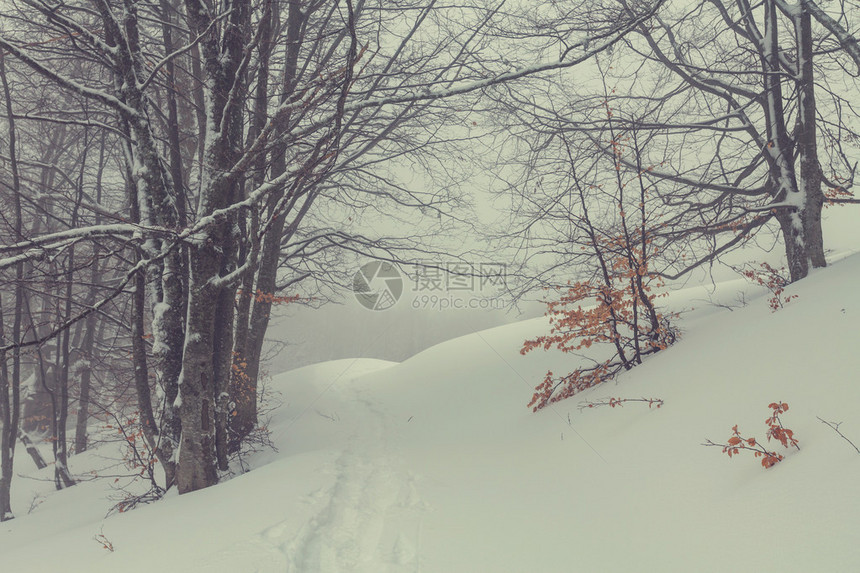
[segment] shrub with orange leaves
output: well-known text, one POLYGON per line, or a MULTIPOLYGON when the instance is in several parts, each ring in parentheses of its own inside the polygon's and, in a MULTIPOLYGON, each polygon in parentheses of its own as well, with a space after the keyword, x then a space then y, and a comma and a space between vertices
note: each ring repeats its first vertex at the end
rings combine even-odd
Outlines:
POLYGON ((735 269, 746 278, 766 288, 770 291, 772 296, 768 300, 769 305, 773 312, 783 308, 785 304, 798 297, 797 295, 783 296, 784 290, 791 283, 790 278, 785 274, 785 268, 775 269, 767 263, 761 263, 759 268, 745 268, 741 270, 735 269))
POLYGON ((652 286, 661 287, 663 281, 650 275, 641 249, 632 246, 622 237, 596 247, 602 271, 595 279, 571 284, 564 290, 560 289, 560 299, 546 303, 551 327, 550 334, 525 341, 520 354, 525 354, 538 348, 546 350, 554 348, 566 353, 587 349, 599 343, 611 348, 611 357, 592 366, 580 368, 566 375, 556 376, 550 371, 536 388, 529 406, 535 411, 613 378, 619 373, 641 363, 644 356, 664 350, 676 340, 679 331, 670 324, 670 318, 657 311, 654 301, 659 295, 652 292, 652 286))
MULTIPOLYGON (((742 450, 748 450, 753 452, 755 457, 762 457, 762 466, 767 469, 783 460, 784 456, 766 448, 754 438, 744 438, 740 433, 736 424, 732 429, 732 436, 723 444, 714 443, 710 439, 703 445, 721 447, 723 452, 730 457, 737 454, 742 450)), ((788 411, 788 403, 774 402, 768 406, 772 411, 772 415, 765 420, 768 430, 766 436, 768 441, 775 439, 781 443, 786 449, 792 446, 799 450, 798 440, 793 437, 793 431, 784 427, 780 418, 780 414, 788 411)))
POLYGON ((671 316, 659 313, 654 299, 666 295, 654 292, 664 286, 659 274, 652 269, 659 253, 656 241, 664 231, 656 211, 663 207, 662 202, 654 198, 655 185, 642 176, 654 168, 642 164, 643 155, 636 130, 625 124, 618 125, 609 101, 610 88, 604 85, 607 96, 603 103, 606 113, 606 131, 602 134, 608 145, 605 159, 614 166, 613 170, 600 168, 590 173, 579 173, 572 162, 567 179, 570 200, 566 215, 570 231, 565 241, 579 248, 575 257, 582 265, 583 278, 556 289, 556 298, 547 302, 547 315, 550 321, 550 334, 525 341, 520 353, 525 354, 538 348, 546 350, 555 348, 565 353, 591 351, 608 358, 602 360, 589 356, 590 363, 560 377, 549 371, 536 388, 529 405, 535 411, 615 377, 619 373, 640 364, 645 356, 665 349, 677 339, 678 332, 670 322, 671 316))
POLYGON ((770 403, 768 407, 772 409, 772 415, 764 421, 768 425, 767 437, 768 441, 773 438, 780 442, 786 448, 793 446, 799 450, 798 442, 793 436, 793 431, 789 429, 784 428, 780 419, 779 414, 786 412, 789 404, 781 402, 770 403))

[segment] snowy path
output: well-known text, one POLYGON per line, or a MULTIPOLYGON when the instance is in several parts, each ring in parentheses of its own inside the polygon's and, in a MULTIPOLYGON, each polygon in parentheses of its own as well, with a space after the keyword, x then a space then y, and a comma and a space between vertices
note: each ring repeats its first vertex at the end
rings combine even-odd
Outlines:
POLYGON ((416 493, 414 477, 402 467, 402 461, 390 452, 385 414, 377 408, 361 389, 349 383, 339 383, 336 391, 349 410, 338 414, 339 420, 354 427, 336 459, 323 470, 333 478, 333 485, 318 491, 308 501, 314 504, 314 515, 297 531, 291 531, 284 525, 271 528, 265 533, 266 541, 282 550, 286 571, 306 573, 345 571, 362 573, 419 571, 418 538, 424 505, 416 493))

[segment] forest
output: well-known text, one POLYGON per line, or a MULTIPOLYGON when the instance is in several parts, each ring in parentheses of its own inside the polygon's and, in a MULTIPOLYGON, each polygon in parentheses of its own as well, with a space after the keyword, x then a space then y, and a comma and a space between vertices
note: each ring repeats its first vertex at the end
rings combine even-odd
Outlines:
POLYGON ((827 207, 857 203, 852 191, 858 158, 859 8, 852 2, 804 0, 559 0, 531 2, 493 0, 163 0, 4 0, 0 11, 0 521, 25 513, 11 503, 15 468, 23 456, 52 469, 57 491, 79 483, 68 460, 108 440, 123 444, 129 471, 146 484, 120 510, 159 499, 174 487, 180 495, 214 486, 248 451, 267 446, 260 418, 266 335, 273 315, 294 304, 320 308, 349 294, 360 261, 380 261, 402 269, 424 260, 457 260, 461 276, 477 276, 476 253, 507 266, 506 293, 515 301, 552 293, 553 329, 526 342, 522 352, 553 346, 571 352, 599 343, 612 347, 611 357, 569 374, 548 373, 529 404, 538 410, 630 369, 676 341, 672 313, 661 313, 657 292, 750 246, 779 256, 783 269, 761 261, 738 272, 779 294, 828 262, 821 215, 827 207), (112 430, 94 437, 93 424, 112 430))

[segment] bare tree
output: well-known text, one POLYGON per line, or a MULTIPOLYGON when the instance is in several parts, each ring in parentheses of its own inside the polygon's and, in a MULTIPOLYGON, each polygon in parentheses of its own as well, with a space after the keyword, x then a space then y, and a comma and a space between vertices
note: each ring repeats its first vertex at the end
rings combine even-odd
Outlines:
POLYGON ((676 157, 647 172, 648 178, 672 184, 672 193, 664 199, 678 210, 668 224, 667 239, 676 240, 700 239, 712 245, 704 254, 693 256, 679 271, 706 262, 776 221, 781 231, 792 281, 805 277, 810 267, 826 266, 820 214, 826 202, 844 201, 853 181, 854 168, 842 147, 853 135, 851 118, 842 96, 827 86, 844 73, 829 63, 845 55, 838 34, 825 27, 814 34, 812 16, 816 8, 813 2, 802 2, 795 7, 768 0, 755 7, 743 3, 700 2, 669 18, 657 18, 658 26, 637 29, 648 49, 629 44, 647 60, 660 63, 669 73, 670 89, 648 94, 656 102, 629 123, 661 131, 666 145, 674 145, 676 157), (690 145, 702 145, 700 165, 680 161, 684 148, 690 145))
MULTIPOLYGON (((790 6, 775 0, 758 3, 706 1, 665 5, 660 14, 628 35, 612 56, 601 56, 599 74, 606 89, 574 88, 563 80, 549 84, 538 99, 528 90, 506 92, 525 139, 531 138, 534 155, 556 155, 561 163, 565 160, 552 139, 562 134, 578 134, 579 142, 612 159, 617 153, 619 138, 637 138, 636 150, 621 157, 619 169, 637 174, 662 205, 655 212, 661 229, 653 234, 662 254, 660 275, 676 278, 701 265, 712 264, 723 254, 764 233, 779 232, 784 244, 791 280, 803 278, 810 268, 826 265, 821 223, 821 209, 828 204, 857 201, 850 194, 855 167, 846 148, 856 139, 854 111, 844 93, 832 86, 849 81, 851 64, 856 62, 856 41, 845 26, 849 13, 833 19, 812 1, 790 6), (616 135, 606 137, 608 125, 614 124, 616 135)), ((531 181, 552 176, 547 170, 530 168, 531 181)))
MULTIPOLYGON (((0 248, 0 270, 62 254, 67 273, 82 273, 75 262, 82 251, 111 253, 116 278, 84 305, 65 304, 59 318, 39 329, 28 340, 16 332, 0 349, 9 352, 52 343, 62 404, 71 348, 69 329, 92 315, 119 308, 130 330, 136 397, 148 443, 165 470, 165 489, 176 484, 181 494, 214 484, 230 453, 230 413, 238 414, 232 431, 239 441, 254 425, 254 388, 273 295, 306 278, 305 269, 324 265, 330 252, 385 252, 387 242, 326 223, 324 206, 375 209, 381 200, 405 209, 443 210, 451 202, 442 194, 415 192, 379 176, 375 165, 396 157, 419 157, 421 148, 438 143, 432 134, 417 136, 439 119, 457 114, 440 102, 457 100, 464 110, 475 104, 473 97, 493 86, 575 66, 606 49, 654 13, 661 2, 616 9, 613 18, 592 29, 562 29, 539 40, 544 50, 514 61, 509 45, 496 49, 489 40, 507 17, 500 2, 445 6, 417 0, 395 4, 379 1, 252 2, 245 0, 165 2, 24 0, 11 3, 4 17, 21 25, 0 35, 0 49, 77 103, 57 100, 40 121, 67 122, 76 138, 93 127, 111 135, 122 154, 121 166, 109 175, 101 201, 77 191, 78 205, 104 217, 98 220, 64 211, 56 226, 16 234, 13 242, 0 248), (246 390, 231 379, 236 355, 252 358, 251 386, 246 390), (109 201, 125 203, 120 215, 103 206, 109 201), (176 86, 183 85, 192 97, 184 97, 176 86), (88 65, 68 66, 72 57, 88 65)), ((70 301, 69 284, 56 301, 70 301)))

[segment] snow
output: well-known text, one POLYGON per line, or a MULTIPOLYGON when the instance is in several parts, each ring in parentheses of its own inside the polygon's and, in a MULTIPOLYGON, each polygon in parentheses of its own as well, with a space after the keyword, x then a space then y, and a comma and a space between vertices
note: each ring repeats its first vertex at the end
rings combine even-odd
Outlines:
MULTIPOLYGON (((533 415, 525 406, 547 369, 560 372, 577 364, 574 356, 550 353, 518 354, 523 340, 546 330, 543 317, 494 328, 444 342, 399 363, 368 359, 343 359, 305 367, 275 377, 270 385, 281 402, 268 425, 279 451, 265 450, 251 458, 252 471, 211 488, 181 497, 171 492, 164 501, 105 519, 113 479, 87 482, 55 494, 50 483, 17 477, 12 490, 17 518, 0 526, 1 570, 21 572, 60 569, 72 571, 359 572, 777 571, 782 572, 853 571, 860 560, 860 535, 858 531, 860 455, 816 417, 843 423, 840 430, 860 445, 860 388, 858 384, 860 315, 855 286, 860 276, 860 255, 852 255, 790 287, 786 294, 799 296, 772 314, 762 293, 738 280, 721 283, 714 294, 699 286, 672 293, 667 305, 681 311, 682 341, 618 379, 533 415), (767 405, 776 400, 791 404, 783 420, 800 441, 800 451, 779 450, 787 459, 767 471, 746 451, 731 459, 703 441, 725 442, 736 423, 743 434, 764 440, 767 405), (579 401, 610 397, 656 397, 666 402, 659 410, 631 402, 621 408, 577 409, 579 401), (110 553, 92 538, 101 532, 115 547, 110 553), (27 509, 36 494, 45 497, 28 516, 27 509), (731 310, 706 303, 708 299, 735 305, 731 310), (744 290, 747 306, 737 305, 737 291, 744 290)), ((79 475, 104 463, 104 448, 70 458, 71 469, 79 475)), ((15 470, 28 478, 50 479, 52 468, 37 472, 22 453, 15 470)))
POLYGON ((155 335, 153 338, 153 343, 152 354, 158 356, 163 355, 170 349, 167 340, 168 336, 164 326, 164 314, 170 310, 170 305, 164 302, 158 302, 153 305, 153 317, 151 325, 152 331, 155 335))

